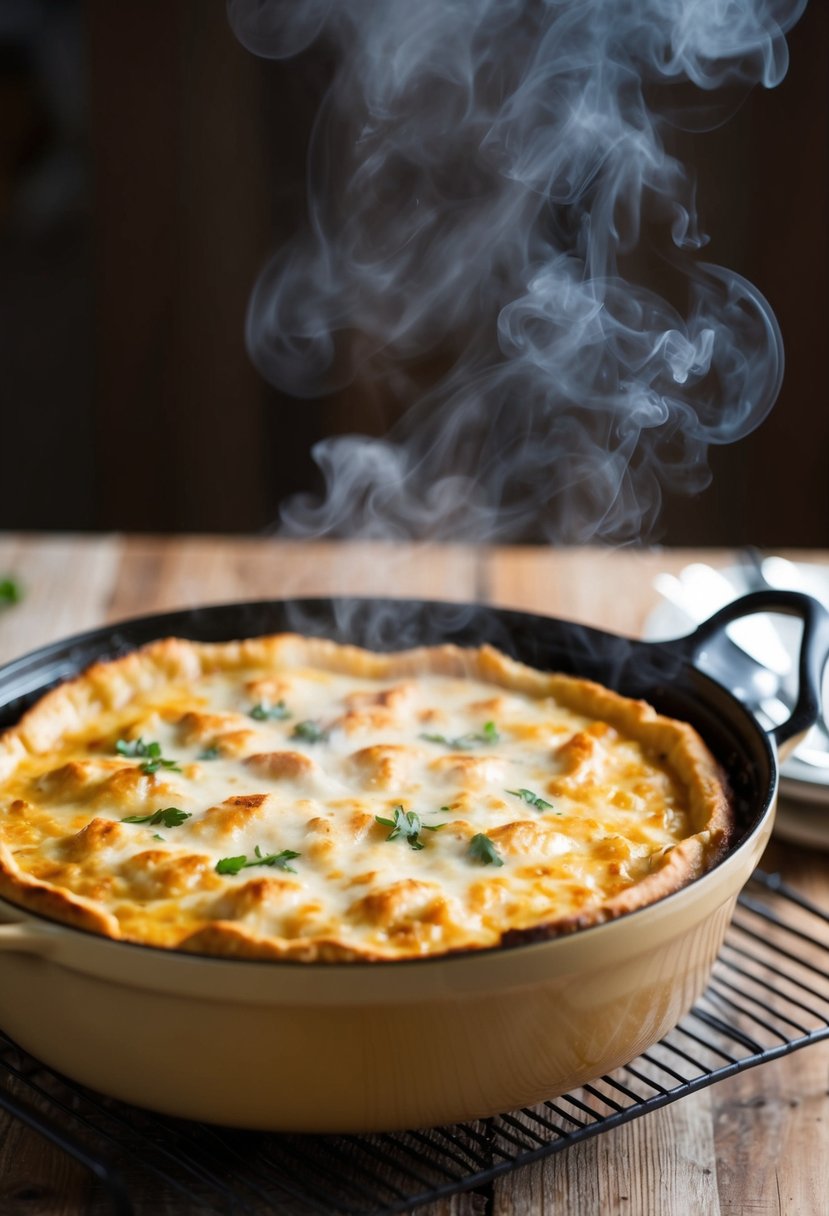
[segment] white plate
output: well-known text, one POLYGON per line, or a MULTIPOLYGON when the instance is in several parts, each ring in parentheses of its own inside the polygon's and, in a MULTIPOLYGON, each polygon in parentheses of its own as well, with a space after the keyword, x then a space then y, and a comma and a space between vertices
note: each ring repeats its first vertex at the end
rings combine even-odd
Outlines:
MULTIPOLYGON (((797 749, 780 767, 780 793, 785 796, 778 808, 775 831, 781 837, 814 847, 829 848, 829 767, 823 768, 798 760, 797 749)), ((666 640, 688 634, 693 627, 681 608, 662 598, 646 621, 643 636, 649 640, 666 640)), ((829 608, 829 567, 803 563, 793 563, 792 589, 806 591, 829 608)), ((800 626, 792 619, 777 616, 765 618, 766 625, 774 623, 774 627, 785 647, 794 657, 799 643, 800 626)), ((734 599, 754 589, 743 568, 731 567, 720 571, 733 590, 730 598, 734 599)), ((824 688, 824 700, 829 696, 829 668, 824 688)), ((811 740, 807 739, 802 746, 807 747, 811 740)))

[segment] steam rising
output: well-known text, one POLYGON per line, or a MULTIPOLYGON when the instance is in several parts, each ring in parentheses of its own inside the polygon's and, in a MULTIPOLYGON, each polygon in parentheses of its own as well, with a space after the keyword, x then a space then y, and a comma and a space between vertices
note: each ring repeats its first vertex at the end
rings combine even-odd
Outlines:
POLYGON ((284 534, 497 540, 541 532, 553 541, 626 541, 652 530, 665 485, 691 492, 708 484, 707 448, 742 438, 764 419, 778 394, 782 372, 782 340, 768 304, 749 282, 696 256, 706 239, 698 228, 692 180, 665 145, 690 83, 696 108, 715 89, 778 84, 788 65, 785 31, 802 15, 803 0, 230 0, 230 19, 241 42, 261 56, 292 57, 320 38, 336 52, 336 71, 317 119, 309 154, 309 222, 263 271, 250 302, 247 336, 253 359, 270 382, 295 397, 316 398, 355 382, 407 407, 385 439, 353 434, 325 439, 313 451, 326 482, 323 497, 297 496, 282 508, 284 534), (657 245, 673 304, 639 281, 646 245, 657 245), (440 366, 424 388, 423 368, 440 366))

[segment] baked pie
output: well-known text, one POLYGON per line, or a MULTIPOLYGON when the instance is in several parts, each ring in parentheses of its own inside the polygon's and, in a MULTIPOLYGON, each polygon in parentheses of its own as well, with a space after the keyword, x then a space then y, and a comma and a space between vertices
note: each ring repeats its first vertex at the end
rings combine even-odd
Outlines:
POLYGON ((718 765, 693 727, 587 680, 530 669, 487 646, 468 650, 446 645, 386 655, 293 633, 213 645, 169 638, 93 668, 46 694, 0 741, 0 895, 36 913, 113 938, 210 955, 319 961, 410 959, 547 938, 630 912, 681 887, 714 865, 728 845, 733 823, 728 791, 718 765))

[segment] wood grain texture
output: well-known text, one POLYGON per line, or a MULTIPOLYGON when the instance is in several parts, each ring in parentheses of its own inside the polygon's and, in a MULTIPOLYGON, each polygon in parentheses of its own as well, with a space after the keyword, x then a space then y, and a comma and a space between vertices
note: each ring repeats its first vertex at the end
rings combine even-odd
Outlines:
POLYGON ((207 603, 322 595, 424 596, 452 600, 475 598, 480 560, 473 551, 460 547, 397 546, 379 542, 348 543, 318 542, 313 545, 267 539, 190 537, 185 540, 133 537, 124 541, 115 595, 109 607, 109 619, 207 603))
POLYGON ((58 537, 5 537, 0 540, 0 569, 4 575, 12 575, 20 582, 24 596, 23 602, 0 611, 0 661, 5 661, 43 644, 99 625, 107 617, 117 578, 121 545, 116 537, 85 538, 67 535, 58 537))
POLYGON ((829 1045, 823 1043, 763 1066, 761 1075, 742 1074, 716 1087, 713 1096, 714 1138, 717 1157, 717 1180, 722 1216, 823 1216, 829 1206, 829 1114, 826 1097, 829 1090, 829 1045))
POLYGON ((659 598, 653 586, 656 575, 663 571, 676 574, 691 561, 704 561, 717 566, 729 565, 734 556, 723 550, 685 550, 680 552, 661 550, 604 550, 580 548, 549 550, 527 547, 492 550, 485 565, 484 582, 487 598, 499 606, 516 607, 562 617, 628 636, 640 636, 647 616, 659 598))
POLYGON ((492 1216, 535 1216, 539 1213, 567 1212, 569 1216, 636 1216, 640 1213, 681 1213, 685 1216, 720 1216, 709 1094, 704 1091, 509 1175, 497 1185, 492 1216))
MULTIPOLYGON (((652 580, 660 570, 677 571, 694 557, 722 565, 734 560, 730 553, 551 551, 524 548, 476 551, 450 546, 435 549, 371 544, 298 544, 246 538, 209 538, 0 536, 0 575, 15 574, 26 590, 24 602, 0 612, 0 659, 7 660, 49 640, 114 619, 203 603, 330 593, 408 596, 460 600, 488 598, 497 603, 569 617, 625 634, 638 635, 657 599, 652 580)), ((829 1192, 829 1044, 764 1065, 501 1179, 475 1193, 463 1194, 421 1209, 423 1216, 628 1216, 824 1216, 829 1192)), ((21 1125, 0 1116, 0 1213, 58 1216, 94 1216, 108 1209, 88 1174, 21 1125)), ((828 856, 775 841, 766 858, 766 867, 779 870, 795 887, 829 907, 828 856)), ((197 1216, 137 1169, 128 1177, 137 1216, 197 1216)))
MULTIPOLYGON (((721 1083, 711 1090, 717 1164, 717 1179, 722 1216, 823 1216, 829 1209, 829 1043, 822 1043, 721 1083)), ((773 840, 762 861, 765 870, 781 873, 790 885, 825 908, 829 908, 829 857, 813 850, 773 840)))
MULTIPOLYGON (((91 1216, 96 1204, 94 1183, 88 1171, 61 1150, 0 1111, 0 1213, 4 1216, 76 1216, 80 1213, 91 1216)), ((14 1096, 25 1101, 21 1086, 14 1096)))

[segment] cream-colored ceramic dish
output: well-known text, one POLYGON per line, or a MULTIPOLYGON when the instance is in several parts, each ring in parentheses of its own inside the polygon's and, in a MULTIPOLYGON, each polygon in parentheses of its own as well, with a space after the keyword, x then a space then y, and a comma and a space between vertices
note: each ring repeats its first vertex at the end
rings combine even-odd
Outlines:
MULTIPOLYGON (((481 609, 463 628, 501 644, 511 632, 516 656, 539 666, 570 663, 593 679, 603 672, 632 696, 646 694, 670 714, 683 707, 729 771, 741 821, 742 838, 718 867, 673 895, 611 922, 549 941, 425 960, 371 963, 315 964, 211 959, 113 941, 40 919, 4 902, 0 910, 0 1026, 25 1048, 72 1077, 119 1098, 168 1113, 243 1127, 301 1131, 360 1131, 431 1125, 484 1116, 560 1094, 635 1057, 673 1026, 704 988, 740 890, 756 864, 771 831, 777 788, 776 743, 793 745, 811 723, 829 634, 825 612, 804 597, 777 592, 776 605, 805 618, 801 695, 791 721, 768 737, 737 701, 687 661, 725 618, 720 615, 679 648, 652 647, 540 617, 481 609)), ((166 617, 122 627, 116 646, 104 632, 66 644, 78 668, 124 644, 139 644, 154 634, 188 631, 185 620, 166 617)), ((52 648, 0 672, 0 690, 41 687, 67 650, 52 648)), ((229 609, 207 609, 198 616, 199 637, 231 636, 241 628, 229 609)), ((243 624, 252 633, 285 626, 285 606, 247 606, 243 624)), ((442 619, 426 605, 415 606, 425 617, 421 640, 431 643, 442 619)))

